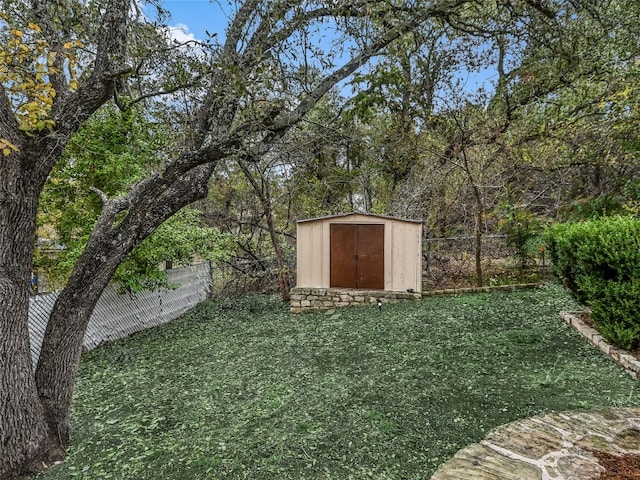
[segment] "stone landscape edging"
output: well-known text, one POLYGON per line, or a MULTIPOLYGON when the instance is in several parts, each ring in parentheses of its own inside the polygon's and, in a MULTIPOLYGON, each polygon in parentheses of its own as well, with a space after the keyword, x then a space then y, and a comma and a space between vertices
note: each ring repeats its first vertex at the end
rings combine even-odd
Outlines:
POLYGON ((425 297, 449 295, 473 293, 477 293, 497 291, 512 291, 524 289, 540 288, 546 284, 543 282, 537 282, 535 283, 530 283, 506 285, 475 287, 467 287, 451 289, 430 290, 422 292, 422 296, 425 297))
POLYGON ((605 340, 599 332, 587 324, 577 316, 570 312, 561 312, 561 317, 573 328, 601 351, 615 362, 621 366, 634 378, 640 379, 640 361, 626 351, 622 349, 612 345, 605 340))

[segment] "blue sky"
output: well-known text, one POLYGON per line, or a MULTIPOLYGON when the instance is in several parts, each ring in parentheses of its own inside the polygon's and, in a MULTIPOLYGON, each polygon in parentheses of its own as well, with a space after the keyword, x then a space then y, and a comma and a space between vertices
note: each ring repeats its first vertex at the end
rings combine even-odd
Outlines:
POLYGON ((217 3, 212 3, 208 0, 170 0, 163 3, 164 7, 171 12, 172 18, 169 24, 178 29, 174 31, 174 36, 180 40, 183 36, 186 39, 206 39, 205 29, 211 33, 217 33, 220 37, 224 35, 224 30, 228 22, 228 20, 217 3))

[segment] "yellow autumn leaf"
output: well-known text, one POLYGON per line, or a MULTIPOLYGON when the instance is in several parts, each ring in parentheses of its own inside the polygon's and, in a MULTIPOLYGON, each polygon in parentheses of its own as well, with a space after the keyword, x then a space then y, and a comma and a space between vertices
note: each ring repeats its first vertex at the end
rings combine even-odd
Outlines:
POLYGON ((29 102, 24 105, 23 104, 23 109, 27 111, 28 112, 33 113, 39 109, 39 105, 35 102, 29 102))
POLYGON ((28 28, 37 32, 41 32, 42 31, 40 27, 37 24, 33 23, 28 23, 28 28))
POLYGON ((10 31, 13 35, 17 37, 22 38, 24 34, 22 31, 14 29, 11 29, 10 31))
POLYGON ((631 94, 633 93, 633 89, 630 87, 626 87, 625 89, 618 94, 621 98, 625 99, 625 100, 630 98, 631 94))
POLYGON ((4 156, 8 156, 12 151, 17 153, 18 149, 18 148, 12 144, 12 143, 7 140, 3 139, 0 139, 0 147, 4 156))
POLYGON ((77 80, 73 79, 71 81, 70 79, 69 85, 70 89, 76 91, 78 87, 78 83, 77 80))
POLYGON ((63 44, 63 48, 67 49, 71 49, 73 47, 73 43, 71 42, 67 42, 63 44))

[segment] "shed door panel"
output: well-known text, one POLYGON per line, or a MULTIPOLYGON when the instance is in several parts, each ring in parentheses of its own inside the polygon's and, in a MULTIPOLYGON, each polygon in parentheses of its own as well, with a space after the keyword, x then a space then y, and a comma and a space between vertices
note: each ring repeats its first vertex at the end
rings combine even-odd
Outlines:
POLYGON ((384 289, 384 225, 354 224, 330 224, 330 287, 384 289))
POLYGON ((356 250, 357 226, 350 224, 330 224, 330 286, 352 288, 356 286, 356 250))
POLYGON ((384 225, 357 225, 357 249, 356 253, 357 259, 357 270, 356 288, 375 289, 384 289, 384 225))

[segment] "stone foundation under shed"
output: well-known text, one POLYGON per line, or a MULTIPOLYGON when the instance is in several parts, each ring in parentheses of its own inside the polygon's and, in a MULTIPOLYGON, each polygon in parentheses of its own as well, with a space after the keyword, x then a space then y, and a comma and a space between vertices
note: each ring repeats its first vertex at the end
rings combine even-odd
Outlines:
POLYGON ((363 290, 339 288, 318 288, 296 287, 290 291, 290 304, 292 313, 300 313, 308 311, 327 310, 342 307, 361 305, 368 305, 376 303, 378 299, 383 303, 395 303, 412 300, 417 300, 422 298, 421 293, 411 292, 400 292, 376 290, 363 290))

